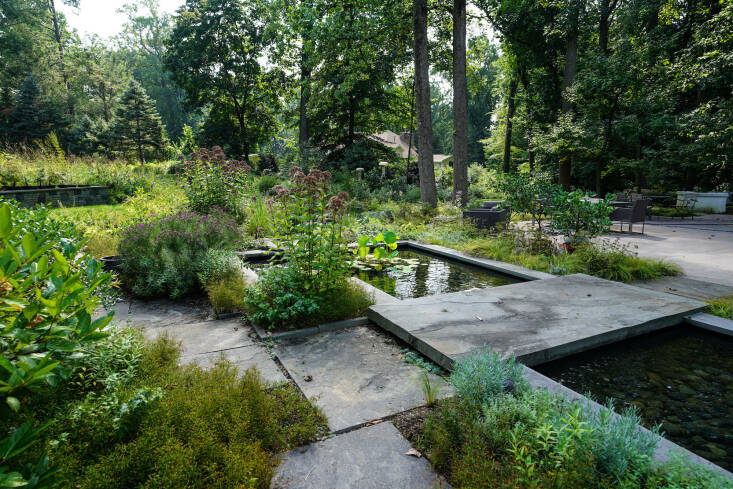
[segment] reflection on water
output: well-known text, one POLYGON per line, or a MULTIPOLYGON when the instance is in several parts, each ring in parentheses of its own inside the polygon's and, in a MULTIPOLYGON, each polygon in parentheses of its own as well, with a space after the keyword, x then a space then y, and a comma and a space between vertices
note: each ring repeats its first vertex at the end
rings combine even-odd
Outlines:
POLYGON ((488 271, 449 261, 430 255, 409 251, 400 250, 399 257, 405 259, 416 259, 418 263, 414 269, 406 273, 398 273, 391 270, 360 272, 355 275, 362 280, 400 299, 414 298, 437 294, 453 292, 476 288, 494 287, 518 282, 517 280, 507 277, 495 275, 488 271))
POLYGON ((728 470, 733 470, 733 340, 690 326, 679 326, 552 362, 535 369, 580 393, 590 392, 598 400, 615 399, 620 403, 629 403, 637 406, 647 426, 661 423, 665 437, 728 470))

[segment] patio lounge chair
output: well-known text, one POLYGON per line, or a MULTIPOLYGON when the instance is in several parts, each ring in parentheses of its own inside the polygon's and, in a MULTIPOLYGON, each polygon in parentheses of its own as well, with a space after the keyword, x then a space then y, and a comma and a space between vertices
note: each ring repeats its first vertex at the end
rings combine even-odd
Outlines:
POLYGON ((631 207, 625 208, 617 208, 611 213, 610 217, 611 221, 618 221, 623 232, 623 223, 628 223, 629 227, 629 232, 632 232, 633 224, 640 222, 642 223, 642 234, 644 234, 644 226, 646 218, 646 211, 649 201, 646 199, 641 199, 633 202, 631 207))

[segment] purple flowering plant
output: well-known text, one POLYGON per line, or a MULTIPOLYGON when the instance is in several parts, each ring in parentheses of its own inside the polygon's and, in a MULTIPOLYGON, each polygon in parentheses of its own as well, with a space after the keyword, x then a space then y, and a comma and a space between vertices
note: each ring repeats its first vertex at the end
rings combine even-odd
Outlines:
POLYGON ((121 265, 124 280, 135 293, 144 297, 168 295, 172 298, 178 298, 200 286, 196 275, 198 265, 208 249, 233 247, 239 241, 239 231, 235 220, 221 209, 214 208, 208 215, 186 210, 167 216, 151 216, 148 220, 137 223, 123 231, 119 249, 122 260, 121 265))

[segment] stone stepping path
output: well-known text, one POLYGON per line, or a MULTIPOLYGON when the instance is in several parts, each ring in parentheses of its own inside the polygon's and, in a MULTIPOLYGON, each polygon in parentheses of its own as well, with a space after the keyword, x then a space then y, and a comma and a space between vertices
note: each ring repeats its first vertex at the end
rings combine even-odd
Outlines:
POLYGON ((281 462, 271 483, 271 489, 443 489, 451 487, 436 474, 424 457, 417 457, 406 454, 411 448, 410 444, 397 430, 392 423, 385 422, 333 437, 333 438, 294 450, 280 456, 281 462))
POLYGON ((503 354, 513 354, 526 365, 531 366, 595 347, 678 323, 682 318, 703 310, 707 305, 695 300, 580 274, 516 284, 405 300, 400 303, 375 305, 369 308, 369 318, 445 368, 450 368, 453 362, 485 346, 503 354))
MULTIPOLYGON (((375 489, 379 488, 434 489, 451 487, 432 468, 425 458, 406 454, 412 447, 390 422, 382 422, 383 418, 426 404, 421 385, 422 368, 402 361, 401 346, 389 335, 369 326, 361 326, 283 342, 274 346, 273 350, 300 389, 328 418, 330 428, 337 436, 283 454, 271 487, 283 489, 375 489)), ((256 366, 265 379, 272 382, 288 381, 263 344, 254 339, 253 331, 238 319, 213 320, 207 305, 199 302, 134 301, 115 304, 116 322, 140 328, 148 339, 154 339, 166 334, 182 343, 181 363, 196 362, 205 369, 223 357, 232 362, 242 371, 256 366)), ((453 389, 439 376, 428 374, 439 398, 453 395, 453 389)))
MULTIPOLYGON (((331 430, 337 432, 426 404, 420 385, 421 367, 403 362, 400 353, 401 347, 388 335, 369 327, 357 327, 348 329, 324 333, 304 339, 280 343, 273 348, 277 356, 306 396, 325 413, 328 419, 331 430)), ((439 398, 453 395, 453 390, 443 379, 433 374, 428 374, 433 385, 439 389, 439 398)))
POLYGON ((266 349, 259 343, 253 340, 253 332, 250 327, 243 324, 240 319, 214 320, 207 304, 196 301, 178 303, 164 300, 146 301, 134 300, 130 302, 122 302, 115 305, 115 320, 120 324, 127 324, 141 329, 146 338, 153 340, 165 334, 181 343, 181 364, 196 363, 205 368, 215 365, 216 361, 223 358, 232 362, 241 372, 256 366, 265 380, 272 382, 283 382, 287 379, 266 349))

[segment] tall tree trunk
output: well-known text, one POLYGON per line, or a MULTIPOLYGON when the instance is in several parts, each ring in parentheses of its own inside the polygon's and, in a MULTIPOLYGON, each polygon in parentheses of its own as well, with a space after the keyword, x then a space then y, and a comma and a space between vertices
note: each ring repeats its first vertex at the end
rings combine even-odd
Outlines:
POLYGON ((51 14, 54 32, 54 37, 56 42, 59 55, 59 69, 61 74, 67 97, 67 107, 69 114, 73 116, 74 112, 74 108, 71 98, 71 91, 68 73, 67 73, 65 65, 65 52, 57 12, 55 6, 55 0, 48 0, 48 7, 51 14))
POLYGON ((349 104, 348 115, 349 119, 348 126, 348 139, 349 145, 353 145, 355 140, 355 117, 357 105, 356 96, 352 94, 349 97, 349 104))
POLYGON ((416 97, 416 105, 418 121, 418 166, 421 196, 422 201, 433 207, 437 207, 437 193, 433 160, 433 142, 429 74, 427 19, 428 13, 427 0, 413 0, 414 54, 416 97))
MULTIPOLYGON (((610 27, 609 20, 613 9, 611 5, 611 0, 600 0, 599 5, 599 49, 602 54, 606 54, 608 50, 609 30, 610 27)), ((616 2, 614 0, 614 8, 616 2)))
MULTIPOLYGON (((568 28, 566 44, 566 56, 562 87, 563 94, 562 103, 562 114, 569 114, 573 109, 571 101, 565 96, 565 92, 574 82, 576 74, 577 56, 578 24, 581 6, 574 6, 571 16, 570 25, 568 28)), ((571 186, 571 154, 564 154, 560 156, 559 167, 559 182, 562 186, 564 190, 569 191, 571 186)))
POLYGON ((414 126, 415 106, 415 80, 413 79, 412 83, 412 87, 410 101, 410 115, 409 138, 407 158, 405 180, 406 184, 410 184, 412 179, 411 178, 412 170, 411 157, 413 145, 414 126))
POLYGON ((299 123, 299 135, 298 139, 299 147, 302 149, 308 146, 310 139, 310 125, 307 113, 307 106, 309 102, 310 94, 310 78, 311 74, 309 69, 306 64, 305 54, 302 50, 301 55, 300 91, 299 123))
POLYGON ((453 126, 454 132, 453 137, 454 201, 460 196, 460 206, 464 208, 468 200, 468 138, 467 134, 468 116, 466 65, 466 0, 454 0, 453 11, 453 126))
POLYGON ((515 110, 515 99, 518 83, 516 77, 512 76, 510 82, 509 91, 507 99, 507 106, 506 127, 504 141, 504 147, 502 171, 508 174, 511 170, 511 148, 512 128, 513 130, 512 121, 515 110))

